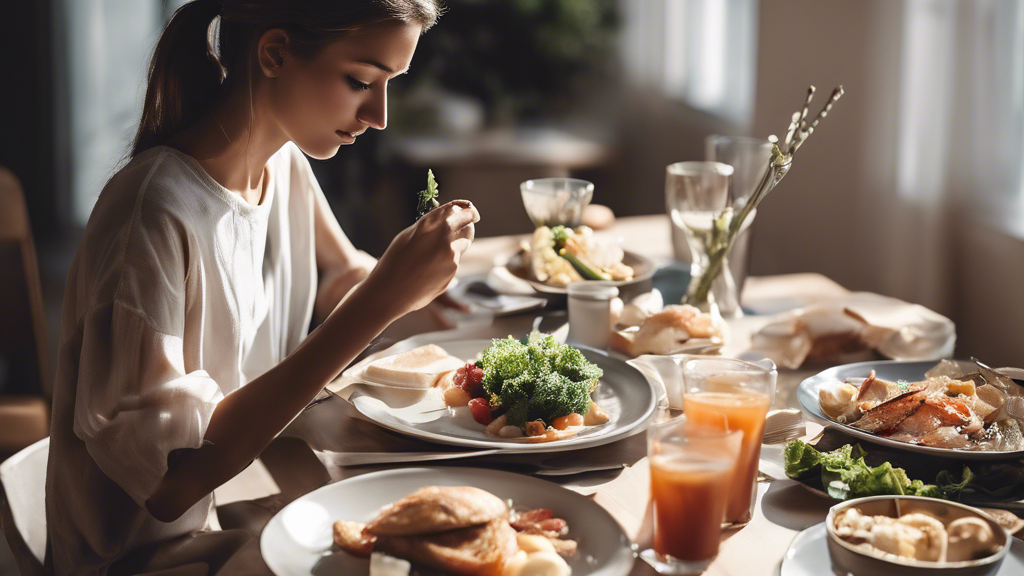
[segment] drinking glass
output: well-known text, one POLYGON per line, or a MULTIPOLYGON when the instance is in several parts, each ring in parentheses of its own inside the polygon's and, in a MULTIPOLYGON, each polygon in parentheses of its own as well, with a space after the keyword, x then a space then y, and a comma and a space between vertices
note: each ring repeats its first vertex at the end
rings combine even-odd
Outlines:
POLYGON ((647 429, 648 455, 651 472, 651 491, 654 513, 653 548, 642 551, 640 556, 661 574, 693 574, 705 571, 718 554, 721 528, 729 496, 730 481, 735 472, 744 434, 741 430, 727 430, 725 426, 696 426, 684 415, 672 418, 666 410, 660 412, 647 429))
MULTIPOLYGON (((730 195, 736 205, 743 205, 756 188, 766 169, 773 145, 766 139, 738 136, 710 135, 705 140, 705 160, 715 161, 730 165, 734 170, 731 184, 730 195)), ((748 273, 750 230, 748 229, 737 237, 729 256, 729 265, 738 293, 742 293, 743 285, 748 273)))
POLYGON ((593 196, 594 184, 585 180, 569 178, 542 178, 523 181, 520 186, 523 202, 528 215, 536 227, 562 225, 572 228, 578 227, 581 222, 583 209, 589 204, 593 196))
POLYGON ((740 430, 744 432, 736 472, 732 477, 725 517, 726 524, 743 525, 751 520, 756 502, 756 485, 760 452, 767 412, 774 398, 777 372, 772 363, 771 368, 740 360, 721 358, 692 359, 683 365, 684 392, 683 404, 692 426, 740 430))
MULTIPOLYGON (((691 285, 707 271, 709 261, 708 248, 713 236, 715 218, 728 207, 733 206, 730 183, 734 170, 731 166, 718 162, 695 161, 674 163, 666 168, 666 204, 673 226, 673 235, 684 237, 690 252, 691 271, 691 285)), ((687 302, 710 312, 713 305, 723 317, 731 318, 742 315, 738 292, 729 267, 723 266, 721 272, 714 280, 708 302, 687 302)), ((747 222, 753 220, 753 213, 747 222)))

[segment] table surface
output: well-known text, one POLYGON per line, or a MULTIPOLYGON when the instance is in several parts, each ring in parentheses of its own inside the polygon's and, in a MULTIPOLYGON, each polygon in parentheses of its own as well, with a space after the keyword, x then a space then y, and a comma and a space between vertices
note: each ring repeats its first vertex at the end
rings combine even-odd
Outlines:
MULTIPOLYGON (((218 514, 225 527, 238 523, 240 517, 264 523, 284 504, 327 483, 373 471, 403 466, 397 463, 384 466, 345 466, 326 456, 321 447, 341 440, 338 435, 360 433, 356 428, 337 425, 353 412, 345 401, 333 397, 303 412, 254 464, 216 491, 218 514)), ((823 521, 831 503, 807 491, 793 481, 782 479, 759 484, 757 511, 751 523, 741 529, 723 534, 720 554, 705 574, 744 576, 779 573, 781 562, 792 539, 799 531, 823 521)), ((649 471, 640 435, 618 443, 627 467, 611 472, 594 472, 556 478, 561 485, 590 497, 607 509, 635 542, 649 541, 649 471)), ((743 301, 794 300, 808 303, 845 294, 844 288, 817 274, 799 274, 783 276, 749 278, 744 288, 743 301)), ((624 248, 644 253, 661 264, 671 260, 671 244, 668 218, 662 215, 619 219, 613 227, 600 233, 621 238, 624 248)), ((513 253, 524 235, 478 239, 463 257, 460 275, 485 274, 496 258, 513 253)), ((775 408, 796 407, 795 391, 800 381, 814 372, 780 370, 775 408)), ((741 351, 761 320, 749 317, 730 322, 730 351, 741 351)), ((527 330, 535 315, 500 318, 477 330, 490 329, 496 337, 527 330)), ((657 574, 646 563, 637 559, 631 574, 657 574)), ((365 422, 349 422, 354 426, 375 426, 365 422)), ((473 465, 473 459, 461 461, 462 465, 473 465)))

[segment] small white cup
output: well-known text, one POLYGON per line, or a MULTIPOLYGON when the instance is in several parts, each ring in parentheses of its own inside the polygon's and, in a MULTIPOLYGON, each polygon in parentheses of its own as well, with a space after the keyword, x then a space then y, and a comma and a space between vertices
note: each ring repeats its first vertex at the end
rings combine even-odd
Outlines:
POLYGON ((569 284, 567 289, 568 297, 569 327, 567 342, 604 350, 608 349, 611 327, 611 300, 619 295, 618 288, 598 281, 583 281, 569 284))

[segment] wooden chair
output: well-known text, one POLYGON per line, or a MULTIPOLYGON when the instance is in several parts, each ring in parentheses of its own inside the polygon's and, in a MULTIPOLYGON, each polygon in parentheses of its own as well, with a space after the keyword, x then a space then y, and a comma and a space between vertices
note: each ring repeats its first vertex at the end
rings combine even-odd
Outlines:
POLYGON ((49 398, 52 393, 46 349, 45 322, 39 273, 23 190, 15 175, 0 165, 0 358, 5 360, 0 379, 0 460, 49 435, 49 398))

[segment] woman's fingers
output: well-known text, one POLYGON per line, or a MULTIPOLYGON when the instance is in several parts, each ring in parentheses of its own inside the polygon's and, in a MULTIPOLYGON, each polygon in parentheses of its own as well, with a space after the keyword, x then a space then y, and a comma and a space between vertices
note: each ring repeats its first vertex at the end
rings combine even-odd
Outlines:
POLYGON ((468 225, 478 222, 480 219, 480 215, 475 206, 470 202, 456 200, 444 206, 445 219, 450 228, 454 230, 459 230, 468 225))

